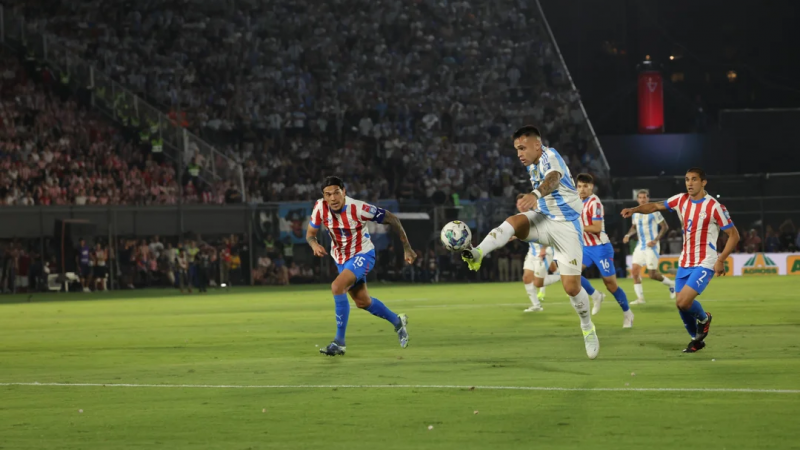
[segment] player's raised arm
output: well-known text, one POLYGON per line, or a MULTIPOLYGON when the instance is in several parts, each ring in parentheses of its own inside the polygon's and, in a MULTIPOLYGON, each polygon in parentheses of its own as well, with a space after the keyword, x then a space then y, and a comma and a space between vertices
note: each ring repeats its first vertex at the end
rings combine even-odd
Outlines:
POLYGON ((663 202, 652 202, 633 208, 627 208, 622 210, 621 214, 623 218, 629 218, 635 213, 647 214, 651 214, 658 211, 666 211, 667 208, 663 202))
POLYGON ((557 171, 551 171, 546 176, 539 186, 539 187, 529 194, 525 194, 517 200, 518 209, 528 211, 533 209, 537 205, 538 200, 552 193, 558 188, 562 174, 557 171))
POLYGON ((404 259, 408 264, 412 264, 417 257, 416 253, 411 246, 399 218, 389 211, 385 211, 385 216, 383 219, 382 223, 390 226, 393 231, 399 236, 404 248, 404 259))

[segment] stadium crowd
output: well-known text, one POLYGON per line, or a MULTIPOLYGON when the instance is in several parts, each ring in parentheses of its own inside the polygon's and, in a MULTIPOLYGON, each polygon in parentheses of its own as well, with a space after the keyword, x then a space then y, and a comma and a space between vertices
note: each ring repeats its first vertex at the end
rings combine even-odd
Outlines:
POLYGON ((52 73, 46 66, 37 71, 25 70, 17 58, 6 53, 0 53, 0 65, 3 69, 0 79, 0 182, 0 202, 7 206, 54 205, 89 205, 176 204, 182 191, 185 203, 223 203, 228 186, 196 183, 188 176, 178 177, 175 164, 152 158, 150 142, 143 143, 80 103, 74 95, 61 93, 52 73), (182 189, 179 181, 186 180, 182 189))
POLYGON ((25 1, 23 11, 29 29, 42 31, 144 97, 168 109, 181 109, 191 128, 211 140, 245 168, 247 197, 255 201, 297 200, 317 197, 315 183, 324 172, 346 175, 352 195, 444 202, 457 192, 462 198, 486 198, 514 191, 514 184, 527 178, 507 143, 510 130, 525 121, 541 124, 548 144, 559 149, 574 171, 594 172, 602 187, 608 176, 566 72, 536 12, 527 3, 508 0, 472 5, 468 2, 419 1, 407 4, 382 0, 314 4, 308 1, 236 2, 235 8, 228 2, 115 1, 25 1))

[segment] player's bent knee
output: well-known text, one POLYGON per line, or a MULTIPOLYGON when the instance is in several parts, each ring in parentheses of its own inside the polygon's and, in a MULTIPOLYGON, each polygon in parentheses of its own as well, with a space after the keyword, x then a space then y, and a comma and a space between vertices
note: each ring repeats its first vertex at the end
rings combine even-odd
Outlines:
POLYGON ((506 220, 515 230, 515 235, 518 239, 527 240, 530 228, 530 224, 529 220, 527 216, 523 214, 518 214, 513 216, 508 217, 506 220))
POLYGON ((678 293, 676 300, 676 306, 681 310, 688 310, 692 304, 694 299, 689 295, 685 293, 678 293))
POLYGON ((614 292, 618 289, 618 285, 616 279, 612 278, 604 278, 603 281, 606 287, 610 292, 614 292))
POLYGON ((524 284, 528 284, 533 283, 535 282, 535 278, 533 273, 529 271, 524 271, 522 280, 524 284))
POLYGON ((544 287, 544 279, 542 278, 534 278, 533 281, 533 283, 536 288, 540 288, 544 287))
POLYGON ((331 287, 331 288, 333 295, 338 295, 345 294, 347 291, 347 287, 344 282, 343 282, 338 279, 337 279, 332 282, 331 287))
POLYGON ((565 293, 571 297, 575 297, 580 293, 582 288, 580 282, 580 276, 576 277, 562 277, 562 283, 564 287, 565 293))
POLYGON ((371 306, 371 299, 367 298, 368 299, 357 298, 353 298, 354 302, 357 307, 361 309, 365 309, 371 306))

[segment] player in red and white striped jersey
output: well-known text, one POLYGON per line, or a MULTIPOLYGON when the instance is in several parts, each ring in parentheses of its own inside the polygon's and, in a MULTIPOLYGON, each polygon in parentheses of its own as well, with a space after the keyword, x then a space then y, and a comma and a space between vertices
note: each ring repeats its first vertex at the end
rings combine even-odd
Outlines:
POLYGON ((405 314, 396 315, 379 300, 369 296, 366 285, 367 274, 375 265, 375 249, 367 229, 367 222, 371 221, 388 225, 399 235, 404 247, 405 261, 412 265, 417 255, 411 247, 399 219, 392 213, 376 206, 347 197, 343 181, 338 177, 326 177, 322 188, 323 198, 317 201, 311 215, 306 238, 310 245, 315 256, 321 257, 327 254, 326 250, 317 240, 317 234, 320 227, 325 226, 331 238, 331 255, 336 263, 340 275, 332 282, 332 291, 335 302, 337 322, 337 331, 335 339, 324 349, 319 351, 329 356, 341 355, 345 353, 345 334, 349 316, 350 305, 347 297, 348 293, 359 308, 364 309, 374 315, 385 319, 394 325, 402 348, 408 345, 407 318, 405 314))
MULTIPOLYGON (((617 282, 614 260, 614 250, 605 231, 604 212, 603 206, 600 200, 593 192, 594 187, 592 174, 582 173, 576 176, 578 194, 583 203, 581 215, 583 246, 583 257, 582 268, 585 269, 596 265, 607 289, 614 297, 623 311, 623 328, 632 328, 635 315, 630 310, 626 294, 617 282)), ((581 275, 581 284, 593 300, 592 316, 599 312, 605 296, 594 288, 586 278, 581 275)))
POLYGON ((705 312, 696 297, 702 293, 714 275, 725 276, 724 261, 734 250, 739 240, 739 234, 724 206, 705 191, 707 181, 705 173, 701 168, 689 168, 684 179, 688 193, 676 195, 663 202, 650 203, 634 208, 630 208, 622 210, 622 217, 629 218, 635 213, 649 214, 659 211, 676 211, 681 221, 684 240, 679 267, 675 282, 675 289, 677 293, 676 303, 687 330, 693 339, 683 352, 695 352, 705 347, 704 340, 709 331, 712 318, 711 314, 705 312), (717 254, 716 244, 720 229, 728 235, 727 244, 721 253, 717 254))

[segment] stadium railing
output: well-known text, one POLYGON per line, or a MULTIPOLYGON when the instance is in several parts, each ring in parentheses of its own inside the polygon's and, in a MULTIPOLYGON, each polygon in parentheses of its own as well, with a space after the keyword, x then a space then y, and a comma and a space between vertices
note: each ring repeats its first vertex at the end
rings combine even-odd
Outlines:
POLYGON ((87 88, 92 96, 93 106, 115 121, 138 132, 145 129, 151 130, 151 137, 159 136, 163 141, 164 155, 176 163, 181 171, 187 167, 197 153, 205 163, 200 166, 200 178, 206 182, 229 181, 241 193, 242 199, 246 201, 246 192, 242 165, 216 149, 211 145, 182 126, 180 111, 175 111, 172 118, 120 84, 59 42, 57 38, 45 34, 26 23, 23 17, 10 8, 0 5, 0 43, 31 55, 40 61, 44 61, 53 69, 56 80, 66 74, 72 87, 87 88))

